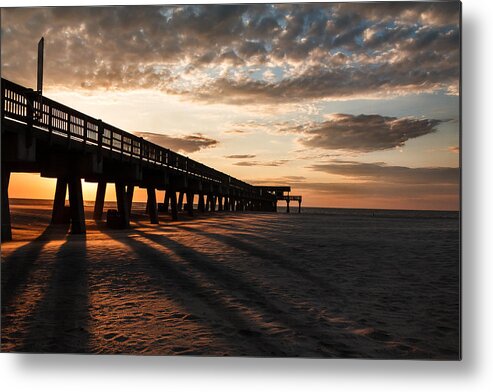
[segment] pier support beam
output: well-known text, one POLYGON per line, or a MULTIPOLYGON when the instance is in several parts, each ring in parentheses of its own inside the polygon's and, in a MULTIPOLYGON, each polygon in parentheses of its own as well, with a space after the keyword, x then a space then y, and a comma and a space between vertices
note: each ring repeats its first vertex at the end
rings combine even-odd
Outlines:
POLYGON ((299 203, 298 213, 301 213, 301 201, 297 202, 299 203))
POLYGON ((218 196, 218 211, 223 211, 223 198, 220 194, 220 196, 218 196))
POLYGON ((216 208, 216 197, 215 195, 211 195, 211 212, 215 212, 216 208))
POLYGON ((106 188, 107 184, 106 181, 99 181, 98 183, 95 203, 93 217, 94 220, 98 221, 102 220, 103 211, 106 188))
POLYGON ((156 193, 154 188, 148 186, 147 191, 147 201, 148 211, 150 219, 150 223, 153 224, 159 224, 158 215, 156 197, 156 193))
POLYGON ((178 211, 182 211, 183 210, 183 206, 184 192, 180 192, 179 194, 178 203, 177 207, 178 211))
POLYGON ((2 200, 1 211, 1 242, 4 242, 12 240, 11 223, 10 208, 8 194, 8 189, 10 177, 10 171, 2 167, 1 174, 1 196, 2 200))
POLYGON ((71 222, 71 234, 82 234, 86 233, 85 217, 82 190, 81 178, 70 178, 68 181, 68 187, 70 208, 71 222))
POLYGON ((128 185, 126 191, 126 195, 128 207, 127 206, 128 210, 129 216, 131 215, 132 206, 134 190, 134 185, 128 185))
POLYGON ((64 212, 65 208, 65 202, 67 190, 67 180, 64 178, 58 178, 56 184, 55 194, 54 198, 51 223, 54 224, 61 224, 68 223, 67 219, 64 212))
POLYGON ((198 211, 203 213, 204 211, 205 213, 205 207, 204 194, 202 193, 201 192, 198 196, 198 211))
POLYGON ((172 219, 173 220, 178 220, 177 201, 176 192, 173 190, 171 190, 170 193, 171 215, 172 219))
POLYGON ((288 199, 287 202, 286 213, 290 213, 290 202, 288 199))
POLYGON ((192 192, 187 192, 186 197, 187 195, 187 201, 186 208, 189 216, 193 216, 193 205, 194 193, 192 192))
POLYGON ((164 212, 167 213, 168 213, 170 202, 170 192, 171 191, 167 190, 165 192, 163 204, 164 204, 164 212))
POLYGON ((115 184, 115 188, 117 200, 117 207, 122 219, 122 225, 125 229, 129 227, 129 219, 128 202, 127 202, 125 186, 123 183, 117 182, 115 184))
POLYGON ((206 196, 205 211, 209 211, 211 208, 211 196, 212 195, 208 194, 206 196))

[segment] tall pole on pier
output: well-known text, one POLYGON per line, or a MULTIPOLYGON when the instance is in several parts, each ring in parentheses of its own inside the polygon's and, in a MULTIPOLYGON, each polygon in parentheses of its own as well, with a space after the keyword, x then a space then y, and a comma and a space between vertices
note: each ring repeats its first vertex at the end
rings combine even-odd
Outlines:
POLYGON ((38 48, 37 69, 37 92, 40 96, 42 95, 43 85, 43 73, 44 51, 44 37, 42 37, 38 43, 38 48))
POLYGON ((43 111, 42 102, 43 78, 44 49, 44 37, 42 37, 38 43, 37 73, 37 82, 36 91, 34 99, 36 100, 37 105, 34 104, 34 100, 30 103, 32 111, 33 121, 41 119, 43 111))

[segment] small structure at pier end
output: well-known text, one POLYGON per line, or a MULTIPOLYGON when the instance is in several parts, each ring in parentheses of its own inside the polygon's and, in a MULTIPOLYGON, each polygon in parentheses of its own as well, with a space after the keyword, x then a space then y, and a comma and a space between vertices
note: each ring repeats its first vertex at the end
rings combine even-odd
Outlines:
POLYGON ((179 209, 183 208, 192 216, 194 212, 194 198, 198 195, 198 211, 276 211, 278 200, 286 200, 289 213, 289 202, 295 200, 301 205, 301 196, 289 196, 290 187, 260 187, 249 184, 163 147, 150 142, 43 96, 40 91, 35 91, 1 78, 1 146, 2 150, 1 173, 1 206, 2 242, 12 239, 8 191, 10 175, 14 172, 40 173, 42 177, 57 178, 52 214, 52 224, 70 223, 72 234, 85 233, 86 229, 81 180, 98 183, 93 219, 102 220, 107 183, 114 183, 117 197, 117 211, 112 211, 111 218, 119 217, 118 227, 125 228, 129 226, 133 194, 136 186, 147 190, 147 212, 151 223, 159 223, 158 211, 167 212, 170 208, 172 220, 177 220, 179 209), (156 190, 165 190, 164 203, 157 203, 156 190), (69 207, 64 206, 68 190, 69 207))
POLYGON ((301 211, 302 196, 300 195, 294 196, 290 195, 291 187, 289 186, 257 186, 261 194, 270 194, 275 196, 276 200, 274 208, 274 211, 277 211, 277 201, 282 200, 286 201, 286 212, 290 214, 290 202, 293 201, 298 202, 298 213, 302 212, 301 211))

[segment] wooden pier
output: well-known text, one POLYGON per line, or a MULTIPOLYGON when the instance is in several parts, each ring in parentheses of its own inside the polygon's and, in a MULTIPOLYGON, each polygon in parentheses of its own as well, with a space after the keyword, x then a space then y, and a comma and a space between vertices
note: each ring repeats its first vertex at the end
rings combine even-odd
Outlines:
POLYGON ((107 184, 114 183, 117 199, 117 210, 115 216, 122 228, 129 227, 133 194, 136 186, 147 190, 147 212, 151 223, 159 224, 159 212, 170 213, 173 220, 178 219, 178 211, 184 208, 190 216, 194 214, 194 198, 198 197, 198 212, 215 211, 277 211, 277 201, 286 200, 288 213, 290 201, 297 200, 301 209, 301 196, 289 196, 290 187, 254 186, 158 145, 52 100, 32 90, 2 78, 1 83, 1 120, 2 170, 1 174, 2 220, 2 242, 12 239, 8 191, 10 175, 15 172, 40 173, 41 177, 57 178, 52 215, 52 224, 70 222, 72 234, 86 233, 82 191, 82 180, 98 183, 93 219, 101 221, 107 184), (165 195, 162 204, 156 200, 156 190, 165 190, 165 195), (68 190, 69 207, 64 206, 68 190))
MULTIPOLYGON (((286 212, 290 214, 290 202, 293 201, 298 202, 298 213, 302 212, 301 211, 302 195, 290 195, 291 187, 289 186, 260 186, 258 187, 261 191, 261 192, 273 195, 276 197, 276 207, 277 205, 277 201, 281 200, 286 202, 286 212)), ((277 211, 277 207, 275 210, 277 211)))

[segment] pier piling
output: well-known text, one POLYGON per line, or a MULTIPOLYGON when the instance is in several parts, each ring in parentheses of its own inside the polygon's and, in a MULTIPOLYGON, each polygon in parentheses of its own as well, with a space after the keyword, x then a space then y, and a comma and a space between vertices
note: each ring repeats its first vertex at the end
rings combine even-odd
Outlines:
POLYGON ((148 211, 151 225, 152 224, 157 224, 159 223, 157 206, 156 197, 156 192, 154 188, 148 186, 147 191, 147 199, 148 211))
POLYGON ((56 182, 55 194, 53 203, 51 224, 60 224, 67 223, 65 220, 65 212, 64 214, 66 196, 67 190, 67 180, 64 178, 58 178, 56 182))
POLYGON ((177 220, 178 220, 177 201, 176 192, 173 190, 171 190, 170 195, 171 213, 172 220, 176 221, 177 220))
POLYGON ((106 188, 107 184, 106 181, 99 181, 97 187, 96 198, 94 208, 93 219, 97 221, 103 220, 102 219, 103 211, 104 207, 104 203, 106 188))
POLYGON ((68 188, 70 209, 71 227, 71 234, 82 234, 86 233, 85 217, 84 208, 82 189, 82 183, 81 178, 73 177, 68 180, 68 188))
POLYGON ((12 238, 11 222, 10 213, 10 207, 8 195, 8 190, 10 178, 10 171, 3 167, 2 166, 1 175, 1 195, 2 199, 1 212, 1 242, 10 241, 12 238))
POLYGON ((115 187, 117 202, 117 209, 121 216, 122 221, 121 223, 123 228, 129 228, 129 215, 127 197, 125 186, 122 182, 116 182, 115 187))

